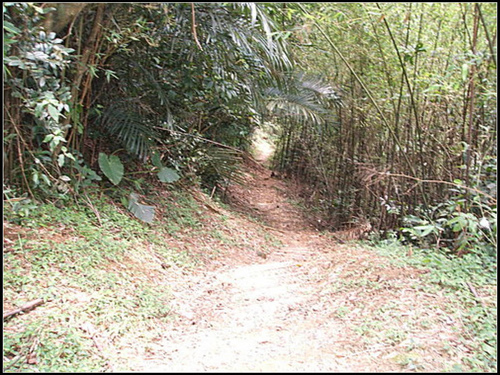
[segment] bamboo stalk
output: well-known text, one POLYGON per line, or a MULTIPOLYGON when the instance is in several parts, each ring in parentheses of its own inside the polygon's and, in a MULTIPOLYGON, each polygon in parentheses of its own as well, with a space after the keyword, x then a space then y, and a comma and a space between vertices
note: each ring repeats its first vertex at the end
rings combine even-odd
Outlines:
MULTIPOLYGON (((385 25, 396 52, 407 88, 410 98, 411 108, 413 109, 415 121, 415 125, 417 133, 417 137, 419 149, 419 153, 420 163, 423 167, 424 164, 423 155, 422 139, 420 120, 417 104, 415 100, 414 93, 410 83, 405 64, 402 58, 398 47, 387 20, 384 16, 383 21, 385 25)), ((426 202, 426 195, 424 191, 422 191, 422 196, 426 202)), ((380 4, 376 3, 376 6, 381 10, 380 4)), ((412 168, 412 174, 416 175, 416 174, 412 168)), ((409 36, 407 34, 407 39, 409 36)))
POLYGON ((491 54, 491 58, 496 68, 497 64, 493 45, 494 44, 490 37, 480 6, 480 4, 476 3, 475 5, 482 25, 485 32, 485 36, 486 36, 488 42, 488 46, 491 54))
MULTIPOLYGON (((390 126, 385 116, 379 106, 366 86, 336 46, 328 35, 324 31, 322 27, 313 19, 314 26, 315 25, 328 43, 340 57, 349 70, 363 89, 381 117, 383 122, 389 130, 396 143, 397 143, 400 149, 403 150, 403 148, 399 140, 395 135, 394 129, 390 126)), ((413 165, 408 158, 406 154, 403 153, 403 156, 409 168, 414 175, 414 170, 413 165)), ((311 15, 300 3, 297 3, 298 7, 306 14, 311 15)))

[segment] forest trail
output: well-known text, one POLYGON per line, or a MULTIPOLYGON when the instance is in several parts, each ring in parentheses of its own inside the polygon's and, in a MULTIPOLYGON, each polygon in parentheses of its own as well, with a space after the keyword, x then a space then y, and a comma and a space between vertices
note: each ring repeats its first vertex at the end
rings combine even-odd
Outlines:
MULTIPOLYGON (((425 358, 425 370, 442 369, 441 354, 432 347, 418 347, 421 336, 431 340, 449 338, 449 331, 443 336, 442 325, 416 334, 411 341, 415 349, 408 349, 408 342, 375 337, 356 329, 372 322, 377 308, 388 302, 395 303, 390 319, 397 329, 407 330, 406 323, 394 320, 420 313, 420 307, 412 311, 417 295, 409 286, 418 281, 418 270, 389 268, 375 255, 355 246, 341 245, 330 237, 321 234, 310 226, 300 210, 288 202, 286 183, 271 176, 271 172, 261 165, 251 163, 246 166, 247 185, 243 186, 232 186, 228 192, 234 208, 258 216, 281 242, 282 246, 261 257, 259 263, 243 264, 229 261, 219 269, 184 276, 173 280, 170 286, 175 297, 172 302, 178 316, 160 340, 149 344, 143 352, 122 353, 121 357, 127 359, 126 370, 146 372, 363 372, 414 371, 421 358, 425 358), (360 286, 341 288, 356 281, 358 271, 361 276, 380 281, 379 288, 360 286), (385 278, 391 280, 390 289, 384 282, 385 278)), ((424 309, 427 318, 433 308, 430 303, 424 309)), ((265 162, 265 155, 258 162, 265 162)))

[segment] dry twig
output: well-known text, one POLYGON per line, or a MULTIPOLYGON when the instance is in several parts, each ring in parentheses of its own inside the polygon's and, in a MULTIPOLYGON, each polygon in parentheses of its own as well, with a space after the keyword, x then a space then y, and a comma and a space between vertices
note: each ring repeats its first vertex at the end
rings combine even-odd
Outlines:
POLYGON ((37 299, 27 303, 19 308, 18 309, 6 312, 3 314, 3 318, 5 321, 5 319, 22 312, 26 312, 44 303, 43 299, 37 299))
POLYGON ((471 283, 467 282, 466 283, 469 288, 471 292, 474 296, 478 302, 480 302, 484 309, 486 309, 486 305, 483 300, 474 287, 471 283))

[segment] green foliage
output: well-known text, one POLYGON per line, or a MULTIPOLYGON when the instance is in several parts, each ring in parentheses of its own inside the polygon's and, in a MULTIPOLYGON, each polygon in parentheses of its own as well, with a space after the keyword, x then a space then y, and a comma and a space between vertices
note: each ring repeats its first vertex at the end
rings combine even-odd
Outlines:
POLYGON ((109 179, 114 185, 118 185, 122 179, 124 174, 124 167, 120 160, 119 156, 113 155, 108 156, 104 153, 100 153, 98 159, 101 170, 109 179))
POLYGON ((277 27, 268 13, 267 6, 258 4, 200 4, 194 6, 199 47, 191 32, 191 7, 187 4, 160 4, 154 7, 133 6, 117 6, 116 10, 120 21, 120 36, 114 29, 108 30, 107 43, 118 51, 108 60, 108 65, 120 79, 114 80, 97 79, 96 91, 102 92, 98 105, 106 108, 96 122, 111 135, 111 145, 119 141, 130 152, 144 161, 152 154, 152 149, 159 150, 166 164, 188 175, 201 173, 202 179, 215 181, 228 178, 226 164, 215 165, 224 151, 206 145, 204 139, 239 148, 247 147, 251 128, 259 123, 259 108, 264 109, 261 98, 263 88, 279 79, 282 71, 292 67, 284 41, 273 34, 277 27), (133 32, 132 38, 123 37, 133 32))
MULTIPOLYGON (((182 172, 191 177, 199 173, 204 184, 213 184, 236 177, 238 155, 211 145, 220 144, 242 149, 247 149, 252 128, 260 123, 266 110, 265 88, 274 87, 281 96, 288 95, 287 102, 307 116, 320 111, 313 99, 319 93, 313 81, 303 87, 309 95, 293 98, 294 93, 283 94, 286 78, 293 69, 293 62, 287 48, 287 35, 280 32, 278 7, 271 4, 199 4, 194 7, 198 35, 193 38, 190 25, 193 16, 190 4, 160 4, 153 6, 138 4, 118 4, 109 6, 113 19, 101 22, 107 27, 95 27, 100 33, 89 32, 93 26, 87 23, 86 12, 90 20, 100 15, 92 6, 80 13, 82 29, 72 28, 64 48, 55 33, 47 35, 42 31, 37 38, 44 43, 25 43, 26 51, 8 56, 4 70, 11 66, 29 71, 38 85, 33 100, 26 101, 26 107, 37 119, 36 136, 40 139, 34 152, 39 154, 30 170, 34 187, 39 188, 42 182, 53 190, 61 174, 69 176, 67 192, 87 187, 100 178, 82 160, 90 160, 87 144, 105 139, 107 148, 97 150, 109 154, 121 146, 131 155, 146 163, 155 151, 161 153, 161 157, 174 172, 158 167, 160 179, 171 183, 182 172), (75 66, 67 65, 72 48, 83 52, 75 66), (37 61, 52 71, 53 79, 35 65, 37 61), (76 76, 76 87, 70 92, 69 78, 76 76), (38 163, 45 165, 55 176, 37 168, 38 163), (81 105, 86 100, 94 104, 88 109, 81 105), (100 40, 86 40, 100 34, 100 40), (48 145, 48 152, 42 148, 44 143, 48 145)), ((26 23, 33 22, 32 34, 41 29, 39 17, 48 12, 34 5, 8 5, 19 13, 21 8, 37 15, 31 22, 28 17, 8 19, 4 29, 8 35, 7 51, 14 51, 10 46, 18 44, 18 35, 26 23)), ((116 184, 120 181, 110 165, 104 166, 99 158, 101 170, 116 184)), ((32 84, 23 81, 19 91, 32 84)))
POLYGON ((322 131, 321 125, 328 121, 331 114, 328 110, 335 106, 341 106, 341 101, 340 97, 333 88, 331 84, 317 76, 300 73, 290 77, 281 88, 277 87, 267 89, 267 108, 275 117, 278 122, 301 124, 305 126, 316 127, 318 133, 322 131))
POLYGON ((181 3, 95 5, 82 10, 64 41, 58 35, 42 30, 43 17, 52 10, 30 3, 7 3, 4 7, 4 73, 7 88, 6 167, 9 180, 23 188, 61 196, 89 186, 99 178, 83 160, 93 162, 94 152, 112 153, 121 146, 146 165, 153 152, 160 152, 168 167, 189 178, 199 172, 207 184, 227 179, 231 175, 224 164, 217 165, 221 152, 205 145, 203 139, 245 150, 254 127, 260 125, 267 115, 283 127, 275 165, 312 183, 315 199, 337 227, 358 213, 381 218, 381 230, 397 228, 415 206, 433 206, 447 200, 448 191, 440 184, 413 188, 411 178, 461 180, 470 188, 477 170, 494 156, 496 85, 494 48, 495 8, 487 4, 454 5, 444 8, 442 4, 315 4, 201 3, 193 5, 181 3), (411 176, 409 181, 382 177, 389 165, 394 174, 411 176), (391 213, 379 201, 396 203, 391 213), (369 168, 377 173, 368 174, 359 169, 369 168))
POLYGON ((28 220, 31 213, 39 207, 33 200, 29 198, 25 195, 17 197, 17 193, 13 190, 9 188, 4 185, 3 193, 5 198, 4 199, 4 203, 10 207, 6 211, 7 215, 3 217, 7 218, 6 219, 16 223, 17 224, 21 224, 25 221, 28 220))
POLYGON ((74 185, 75 191, 79 192, 91 186, 96 182, 103 179, 93 170, 87 165, 85 163, 81 157, 72 165, 76 173, 73 183, 74 185))
MULTIPOLYGON (((69 85, 61 75, 72 59, 70 55, 74 50, 66 47, 62 44, 63 40, 56 37, 55 33, 48 34, 38 27, 32 24, 22 32, 18 29, 4 28, 10 43, 4 59, 4 68, 8 77, 7 84, 12 90, 12 96, 22 99, 24 111, 32 116, 37 125, 43 127, 39 131, 45 133, 42 143, 49 143, 50 150, 54 151, 59 144, 66 141, 60 134, 65 130, 60 120, 69 112, 69 104, 71 97, 69 85), (24 72, 22 78, 12 72, 8 67, 13 67, 24 72)), ((10 4, 8 10, 14 7, 16 11, 25 11, 27 16, 34 17, 37 7, 31 4, 10 4)), ((10 19, 9 15, 4 8, 4 14, 10 19)))
POLYGON ((497 236, 497 219, 496 206, 490 204, 479 194, 462 194, 455 192, 454 197, 444 203, 425 209, 416 210, 417 215, 409 215, 404 218, 401 230, 403 237, 420 246, 427 247, 434 244, 437 248, 444 246, 456 254, 462 254, 470 252, 475 252, 490 255, 496 254, 497 236))
POLYGON ((31 3, 9 3, 4 6, 4 17, 8 20, 4 28, 4 35, 7 40, 4 50, 4 73, 7 98, 6 117, 7 121, 5 131, 8 140, 5 144, 7 150, 6 161, 7 177, 13 184, 20 185, 18 181, 23 181, 25 189, 31 192, 31 188, 50 196, 65 196, 70 190, 70 186, 81 186, 82 179, 88 176, 94 180, 98 180, 84 164, 82 159, 77 160, 78 154, 68 143, 67 134, 78 122, 74 112, 71 88, 72 83, 68 76, 71 65, 76 59, 73 55, 74 49, 67 47, 55 33, 44 31, 41 22, 45 14, 51 11, 50 7, 43 8, 31 3), (70 178, 67 174, 74 175, 74 167, 79 174, 79 178, 70 178), (13 143, 14 138, 18 144, 13 143))
POLYGON ((141 113, 138 108, 135 108, 131 105, 126 106, 121 104, 112 104, 102 113, 101 120, 101 125, 113 138, 118 139, 121 144, 133 155, 144 161, 146 160, 150 153, 154 143, 153 141, 157 136, 147 122, 147 116, 141 113))
POLYGON ((176 181, 180 179, 180 177, 175 170, 172 169, 167 167, 162 167, 158 173, 158 177, 161 182, 167 183, 171 183, 176 181))
POLYGON ((203 186, 209 188, 218 184, 225 184, 232 182, 241 184, 244 183, 243 175, 240 166, 241 162, 242 162, 240 153, 233 149, 219 147, 211 145, 207 145, 199 150, 197 158, 198 172, 201 178, 203 186))

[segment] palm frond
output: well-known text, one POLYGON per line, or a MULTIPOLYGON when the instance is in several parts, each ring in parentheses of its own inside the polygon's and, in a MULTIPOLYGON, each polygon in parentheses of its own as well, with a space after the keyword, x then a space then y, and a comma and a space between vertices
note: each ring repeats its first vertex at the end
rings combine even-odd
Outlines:
POLYGON ((206 162, 205 174, 222 180, 234 182, 240 184, 244 184, 245 181, 241 166, 242 161, 241 152, 228 148, 220 147, 210 144, 205 147, 204 151, 206 162))
POLYGON ((101 119, 101 125, 111 136, 115 136, 122 145, 132 154, 144 161, 148 156, 156 138, 156 133, 146 121, 146 117, 141 114, 138 108, 134 108, 129 104, 115 104, 109 106, 103 113, 101 119))
POLYGON ((322 126, 328 123, 333 123, 332 119, 331 104, 338 105, 341 103, 340 98, 333 87, 321 77, 300 73, 284 75, 284 83, 279 87, 271 87, 266 90, 267 98, 267 108, 273 115, 285 117, 292 120, 292 123, 301 124, 308 124, 314 126, 320 134, 323 131, 322 126))
POLYGON ((299 73, 294 80, 299 89, 303 89, 314 93, 321 102, 325 103, 332 102, 336 105, 341 105, 341 98, 338 92, 327 82, 322 78, 317 76, 307 75, 304 73, 299 73))
POLYGON ((307 92, 291 93, 287 93, 275 88, 273 88, 268 90, 268 103, 267 107, 270 112, 277 115, 299 119, 306 121, 310 121, 316 125, 320 125, 324 123, 328 111, 320 105, 312 94, 307 92))

